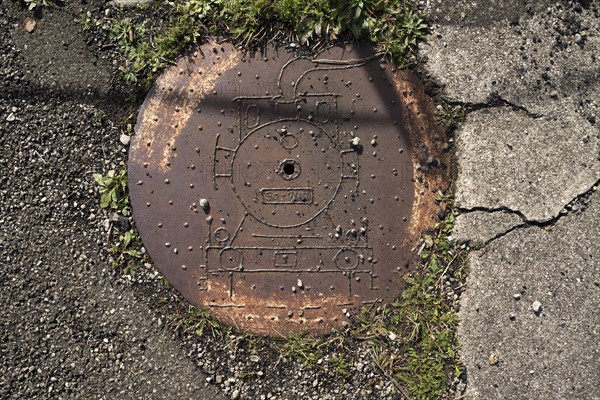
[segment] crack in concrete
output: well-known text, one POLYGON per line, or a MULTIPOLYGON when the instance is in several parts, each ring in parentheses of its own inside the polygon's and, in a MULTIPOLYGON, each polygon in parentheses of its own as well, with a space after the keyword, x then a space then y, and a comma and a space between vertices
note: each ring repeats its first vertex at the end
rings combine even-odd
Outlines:
POLYGON ((497 234, 493 237, 487 240, 481 247, 482 248, 494 241, 501 238, 518 229, 531 227, 534 226, 541 229, 546 229, 555 225, 562 218, 580 211, 581 210, 569 210, 567 206, 577 202, 595 192, 600 184, 600 177, 589 189, 584 192, 579 194, 569 201, 565 205, 559 214, 547 220, 540 221, 528 219, 521 211, 511 209, 505 206, 491 208, 479 206, 475 207, 465 208, 458 207, 457 210, 464 214, 478 211, 491 213, 496 212, 504 212, 516 215, 522 219, 523 223, 514 226, 503 232, 497 234))
MULTIPOLYGON (((600 184, 600 177, 589 189, 584 192, 579 194, 567 202, 559 214, 546 220, 542 220, 528 219, 523 212, 505 206, 495 207, 487 207, 479 206, 467 208, 457 207, 461 213, 468 213, 477 211, 490 213, 497 212, 503 212, 517 215, 523 222, 514 226, 507 230, 497 234, 483 243, 482 248, 494 241, 501 238, 518 229, 534 226, 544 229, 554 225, 563 217, 574 213, 577 211, 568 210, 567 206, 574 203, 591 194, 600 184)), ((509 101, 496 93, 492 93, 486 102, 479 103, 456 101, 445 101, 448 105, 465 107, 465 116, 473 112, 484 109, 489 109, 503 107, 507 107, 515 111, 524 112, 526 116, 532 119, 537 119, 542 118, 546 115, 531 112, 525 107, 509 101)))
POLYGON ((465 116, 472 112, 484 109, 504 107, 510 108, 514 111, 522 111, 529 117, 533 119, 538 119, 544 117, 544 115, 531 112, 524 106, 516 104, 505 99, 496 93, 492 93, 486 102, 481 103, 477 103, 457 101, 446 101, 447 104, 454 106, 460 106, 465 108, 465 116))
POLYGON ((528 221, 527 217, 521 212, 517 210, 514 210, 508 207, 504 206, 496 207, 492 207, 477 206, 473 207, 468 207, 470 208, 462 207, 458 207, 458 210, 462 213, 467 213, 474 212, 478 211, 491 213, 496 212, 504 212, 517 215, 525 222, 528 221))
POLYGON ((503 232, 497 234, 483 243, 482 248, 486 246, 492 242, 505 236, 518 229, 519 229, 531 226, 526 223, 521 223, 523 224, 518 224, 514 226, 503 232))

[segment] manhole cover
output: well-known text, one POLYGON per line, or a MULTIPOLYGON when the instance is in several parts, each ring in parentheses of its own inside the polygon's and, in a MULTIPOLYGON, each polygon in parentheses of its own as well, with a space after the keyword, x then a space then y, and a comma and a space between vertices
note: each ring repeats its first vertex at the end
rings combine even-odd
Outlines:
POLYGON ((422 110, 426 109, 407 76, 391 72, 388 66, 366 48, 332 48, 314 57, 298 57, 287 51, 271 49, 254 56, 244 55, 229 45, 207 45, 163 74, 149 95, 140 114, 130 151, 129 178, 133 214, 144 244, 163 274, 192 304, 210 309, 219 319, 242 330, 258 334, 280 334, 308 330, 320 335, 351 320, 362 307, 388 302, 399 296, 419 229, 432 205, 431 175, 417 177, 415 168, 429 158, 429 167, 443 164, 438 156, 432 163, 432 144, 426 140, 444 140, 422 110), (422 150, 413 144, 415 135, 421 135, 422 150))

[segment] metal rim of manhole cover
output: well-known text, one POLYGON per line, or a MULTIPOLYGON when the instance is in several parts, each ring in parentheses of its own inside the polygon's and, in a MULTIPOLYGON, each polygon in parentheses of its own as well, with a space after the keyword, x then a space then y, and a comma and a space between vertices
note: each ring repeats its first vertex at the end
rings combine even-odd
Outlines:
POLYGON ((129 153, 129 182, 133 214, 144 245, 163 274, 191 304, 210 309, 219 320, 252 334, 285 335, 303 330, 322 335, 351 321, 360 308, 382 305, 398 297, 404 286, 403 275, 411 269, 412 252, 421 230, 435 210, 434 197, 448 179, 447 154, 441 150, 445 142, 444 133, 433 121, 432 105, 412 73, 393 70, 366 46, 333 47, 309 58, 271 47, 254 55, 243 54, 230 45, 211 43, 182 59, 160 76, 142 107, 129 153))

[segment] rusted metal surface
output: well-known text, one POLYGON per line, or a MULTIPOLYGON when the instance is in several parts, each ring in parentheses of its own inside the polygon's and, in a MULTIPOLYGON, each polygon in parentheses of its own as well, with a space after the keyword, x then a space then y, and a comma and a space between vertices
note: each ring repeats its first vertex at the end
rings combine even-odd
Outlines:
POLYGON ((444 133, 431 123, 431 104, 426 102, 412 75, 394 72, 367 48, 332 48, 314 57, 297 57, 284 50, 269 49, 252 57, 239 52, 231 46, 212 44, 185 58, 161 76, 142 108, 130 149, 129 180, 134 217, 147 250, 168 280, 194 305, 211 309, 219 319, 249 333, 275 335, 307 330, 321 335, 350 321, 361 308, 381 305, 397 297, 404 287, 402 276, 411 269, 411 250, 434 208, 434 189, 447 181, 444 155, 431 152, 444 133))

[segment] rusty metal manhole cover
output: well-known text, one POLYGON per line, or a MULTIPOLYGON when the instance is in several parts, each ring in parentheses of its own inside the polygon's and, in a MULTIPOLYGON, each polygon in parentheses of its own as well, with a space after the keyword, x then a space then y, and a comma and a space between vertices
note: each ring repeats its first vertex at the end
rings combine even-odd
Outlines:
POLYGON ((421 106, 407 77, 394 73, 366 48, 332 48, 313 58, 298 57, 285 50, 270 49, 254 56, 244 55, 231 46, 214 44, 205 46, 165 72, 147 98, 141 111, 130 150, 129 179, 134 217, 147 250, 168 280, 193 304, 211 309, 219 319, 240 329, 256 334, 285 334, 306 329, 321 335, 346 322, 362 307, 396 299, 403 287, 403 276, 408 270, 410 253, 427 208, 430 187, 414 171, 426 154, 416 149, 409 133, 436 130, 422 121, 421 106))

